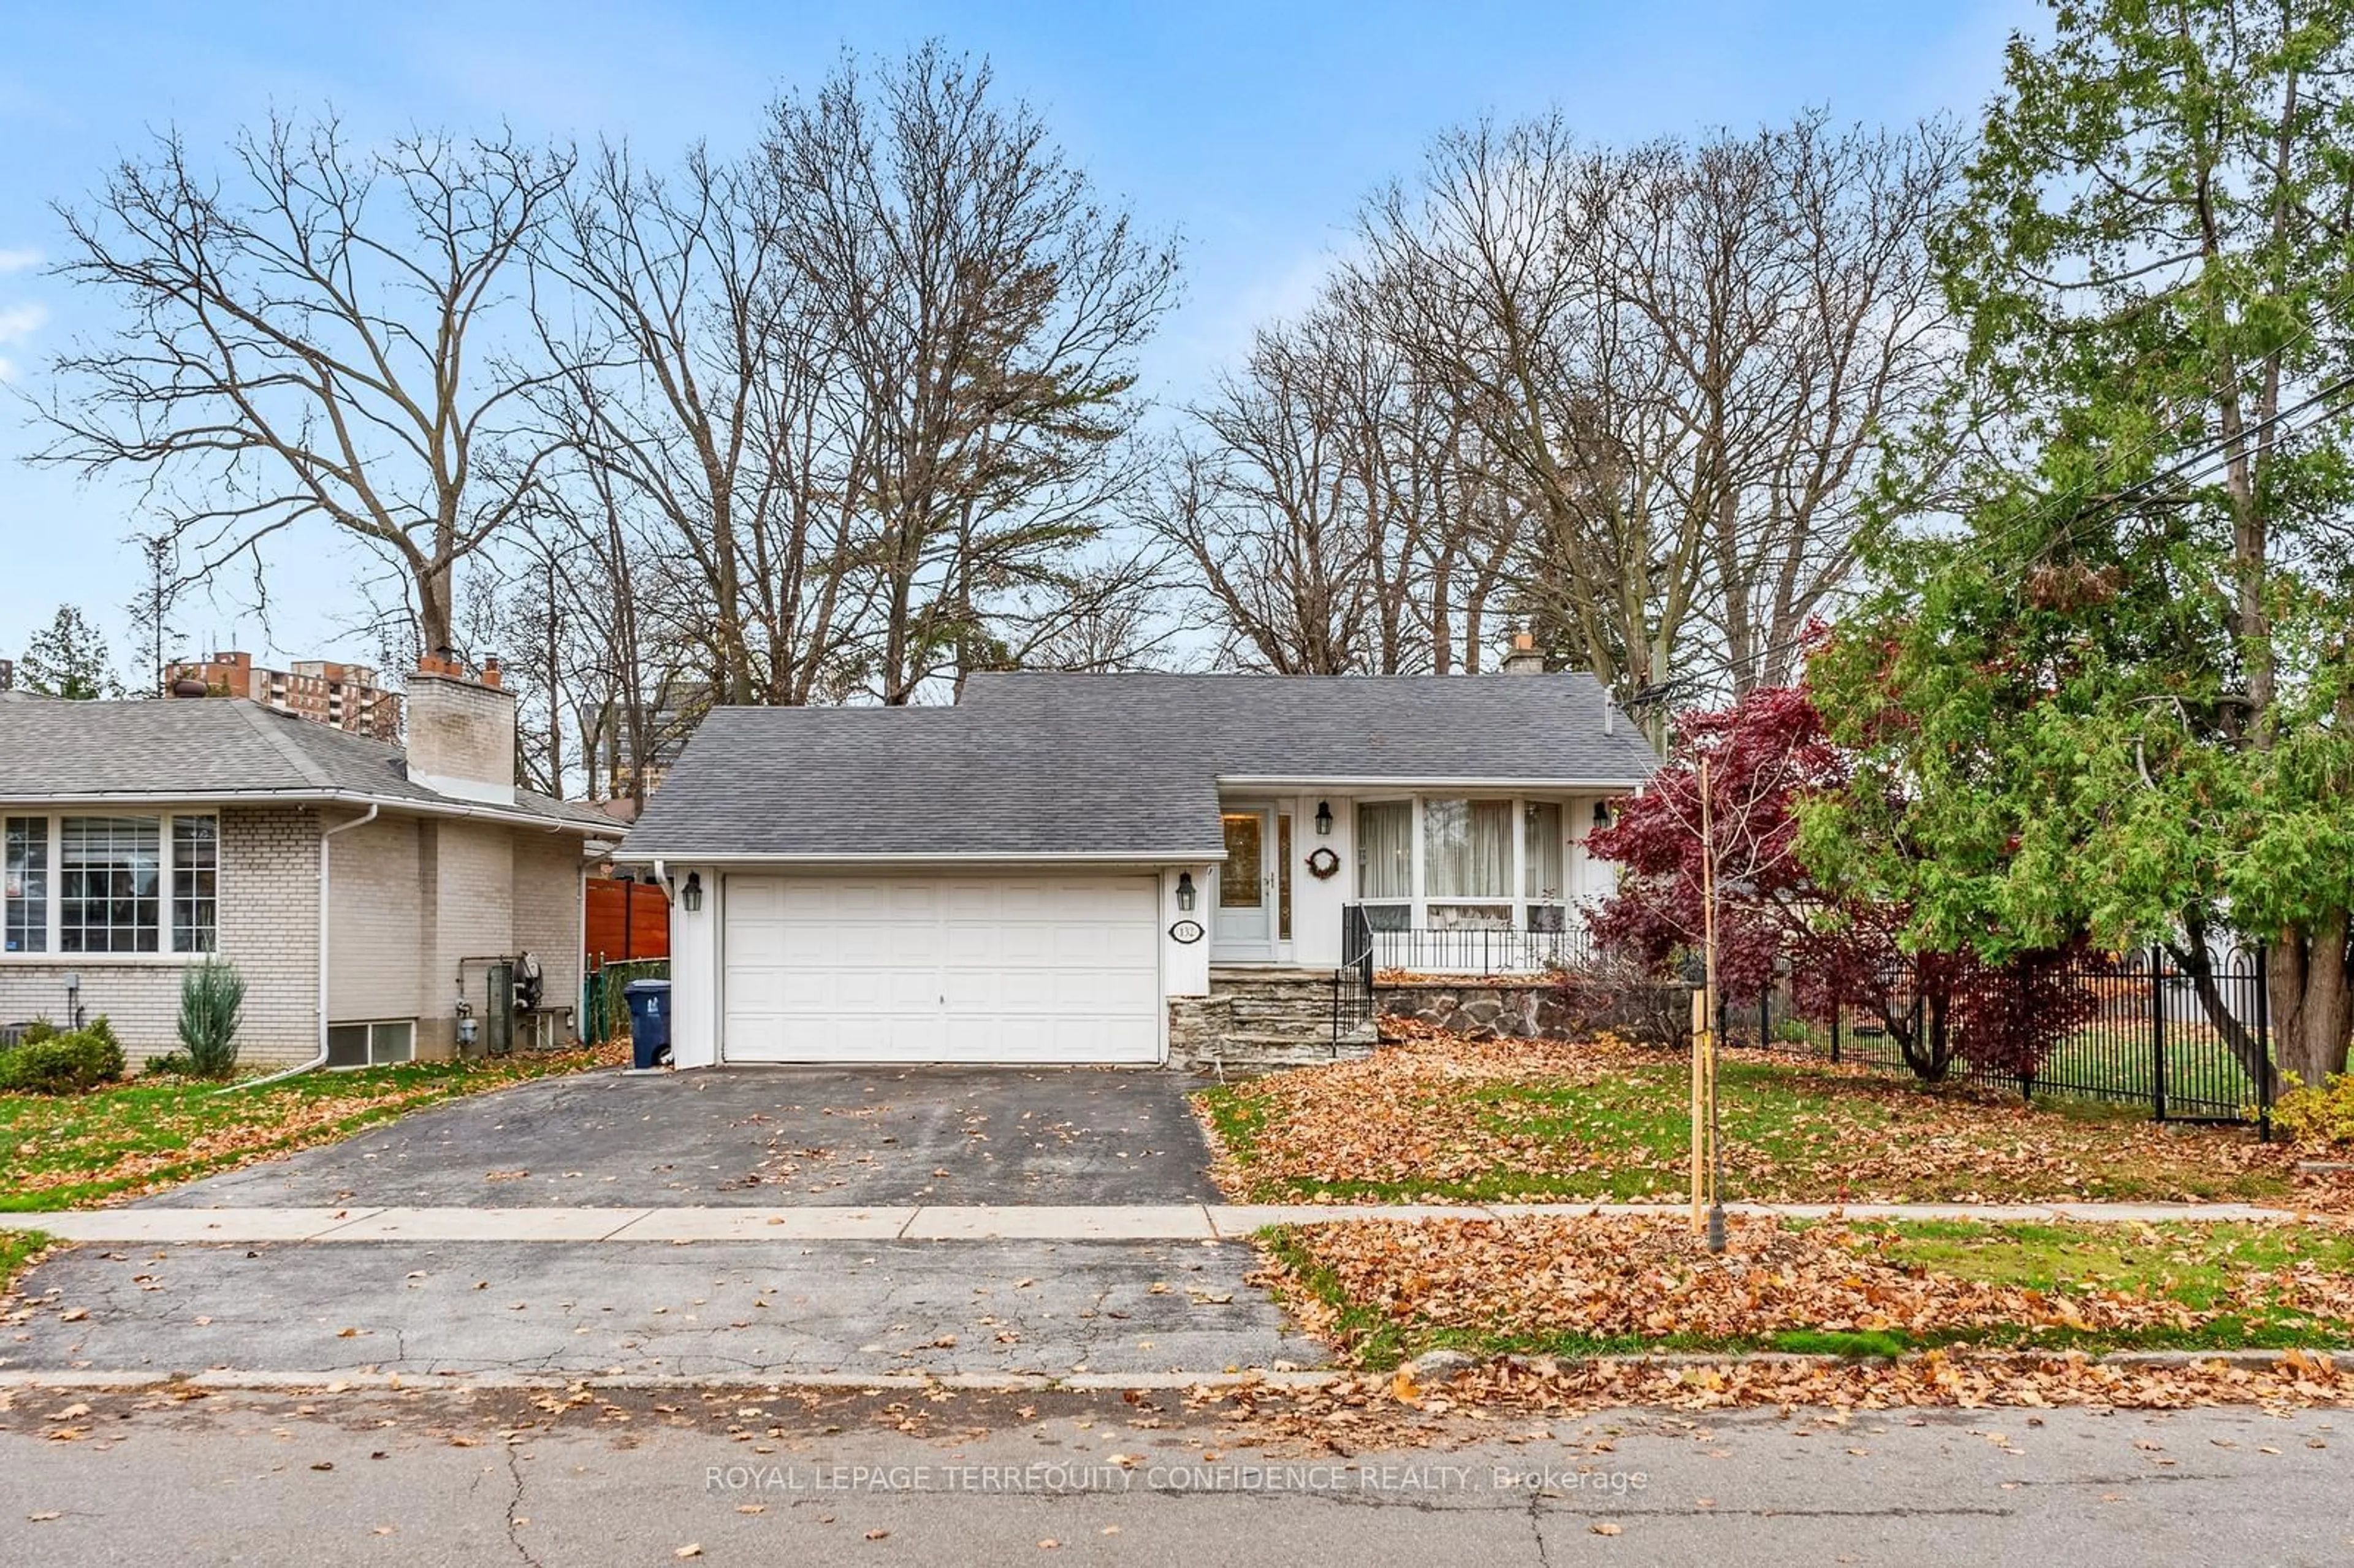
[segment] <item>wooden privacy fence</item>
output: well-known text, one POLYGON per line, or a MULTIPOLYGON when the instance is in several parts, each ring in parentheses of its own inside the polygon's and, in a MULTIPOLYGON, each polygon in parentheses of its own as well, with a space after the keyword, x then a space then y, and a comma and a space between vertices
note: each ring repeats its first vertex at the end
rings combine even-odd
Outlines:
POLYGON ((662 889, 649 884, 610 878, 590 878, 587 884, 584 969, 591 973, 607 964, 667 958, 670 953, 669 906, 662 889))

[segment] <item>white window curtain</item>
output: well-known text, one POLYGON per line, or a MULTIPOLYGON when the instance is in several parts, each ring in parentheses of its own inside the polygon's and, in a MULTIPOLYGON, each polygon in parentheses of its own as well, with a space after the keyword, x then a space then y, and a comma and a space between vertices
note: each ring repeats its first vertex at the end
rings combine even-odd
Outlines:
POLYGON ((1509 897, 1514 826, 1512 803, 1507 800, 1429 800, 1424 803, 1425 840, 1424 848, 1426 896, 1437 898, 1473 897, 1509 897))
POLYGON ((1526 884, 1524 895, 1529 900, 1550 903, 1563 901, 1565 892, 1562 805, 1551 802, 1531 802, 1526 809, 1526 884))
POLYGON ((1412 896, 1412 805, 1409 801, 1360 803, 1357 811, 1358 895, 1363 899, 1405 899, 1412 896))

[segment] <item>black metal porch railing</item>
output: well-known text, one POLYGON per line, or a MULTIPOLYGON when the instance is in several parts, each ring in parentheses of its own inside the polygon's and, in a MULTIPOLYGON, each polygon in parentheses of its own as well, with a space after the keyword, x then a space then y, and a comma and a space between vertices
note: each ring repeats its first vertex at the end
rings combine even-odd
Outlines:
POLYGON ((1375 969, 1373 934, 1363 907, 1352 905, 1343 906, 1341 917, 1342 963, 1333 971, 1331 1039, 1336 1055, 1342 1041, 1373 1021, 1375 1003, 1372 981, 1375 969))
MULTIPOLYGON (((1481 927, 1381 928, 1367 919, 1373 969, 1442 976, 1535 975, 1593 967, 1597 958, 1596 942, 1582 923, 1562 930, 1537 930, 1481 927)), ((1369 912, 1360 906, 1348 906, 1343 914, 1365 919, 1369 912)))

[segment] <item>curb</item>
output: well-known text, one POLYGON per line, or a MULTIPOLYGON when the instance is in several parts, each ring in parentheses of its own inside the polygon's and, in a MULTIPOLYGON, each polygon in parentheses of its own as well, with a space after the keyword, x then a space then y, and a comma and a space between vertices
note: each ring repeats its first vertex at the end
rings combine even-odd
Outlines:
POLYGON ((276 1372, 220 1368, 186 1375, 138 1371, 48 1372, 0 1369, 0 1390, 78 1389, 103 1390, 194 1389, 208 1392, 400 1393, 563 1389, 663 1390, 705 1388, 815 1389, 888 1391, 935 1389, 1004 1393, 1152 1391, 1235 1387, 1315 1388, 1363 1375, 1336 1370, 1051 1374, 973 1372, 913 1373, 806 1373, 780 1377, 726 1372, 698 1376, 651 1374, 588 1375, 534 1372, 441 1374, 276 1372))
MULTIPOLYGON (((41 1230, 58 1242, 124 1245, 344 1245, 472 1242, 581 1245, 844 1242, 1234 1242, 1270 1226, 1435 1221, 1507 1222, 1524 1218, 1564 1217, 1637 1221, 1681 1217, 1689 1209, 1681 1203, 1261 1204, 1193 1202, 1106 1206, 1020 1205, 593 1207, 385 1207, 212 1209, 133 1208, 69 1211, 23 1216, 24 1228, 41 1230)), ((1724 1206, 1734 1216, 1809 1221, 1959 1220, 1989 1223, 2191 1224, 2322 1224, 2331 1218, 2307 1211, 2251 1204, 1931 1203, 1769 1204, 1735 1202, 1724 1206)))
MULTIPOLYGON (((1389 1376, 1359 1369, 1258 1370, 1209 1373, 1162 1372, 1048 1374, 976 1372, 805 1373, 779 1377, 737 1372, 698 1376, 652 1374, 583 1375, 540 1372, 442 1374, 277 1372, 218 1368, 187 1375, 141 1371, 33 1372, 0 1369, 0 1390, 78 1389, 131 1391, 157 1389, 319 1393, 569 1390, 810 1389, 876 1392, 945 1389, 981 1393, 1094 1393, 1235 1388, 1314 1389, 1389 1376)), ((1670 1352, 1557 1359, 1561 1369, 1694 1369, 1752 1365, 1885 1365, 1920 1358, 1925 1351, 1897 1357, 1844 1357, 1768 1351, 1742 1355, 1670 1352)), ((2086 1365, 2130 1369, 2213 1366, 2258 1372, 2276 1370, 2293 1351, 2283 1350, 2120 1351, 2084 1358, 2086 1365)), ((1532 1364, 1532 1358, 1513 1355, 1475 1358, 1443 1350, 1418 1357, 1401 1367, 1434 1383, 1490 1365, 1532 1364)), ((2044 1367, 2067 1357, 2048 1352, 2004 1351, 1967 1354, 1971 1366, 2044 1367)), ((2295 1348, 2296 1354, 2354 1365, 2354 1348, 2295 1348)))

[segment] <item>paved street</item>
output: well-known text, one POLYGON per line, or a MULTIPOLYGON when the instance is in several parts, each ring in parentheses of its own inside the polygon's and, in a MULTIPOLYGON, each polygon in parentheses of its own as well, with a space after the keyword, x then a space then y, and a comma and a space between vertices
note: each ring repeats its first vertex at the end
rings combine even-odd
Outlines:
POLYGON ((736 1391, 714 1403, 686 1392, 628 1394, 552 1419, 521 1394, 217 1395, 186 1404, 126 1394, 18 1390, 0 1420, 0 1557, 11 1562, 175 1568, 237 1563, 527 1563, 542 1568, 670 1563, 820 1563, 1053 1562, 1331 1564, 1955 1564, 2063 1561, 2073 1568, 2173 1564, 2339 1564, 2354 1557, 2340 1422, 2325 1411, 2278 1418, 2243 1409, 2168 1414, 2021 1411, 1859 1413, 1843 1425, 1758 1411, 1694 1418, 1634 1411, 1496 1423, 1472 1446, 1339 1452, 1294 1443, 1265 1448, 1170 1395, 836 1395, 817 1402, 736 1391))
POLYGON ((426 1109, 341 1142, 187 1184, 145 1202, 158 1207, 522 1206, 1040 1204, 1154 1203, 1214 1200, 1203 1135, 1185 1101, 1203 1081, 1180 1073, 1094 1069, 774 1067, 636 1076, 610 1072, 545 1079, 426 1109))

